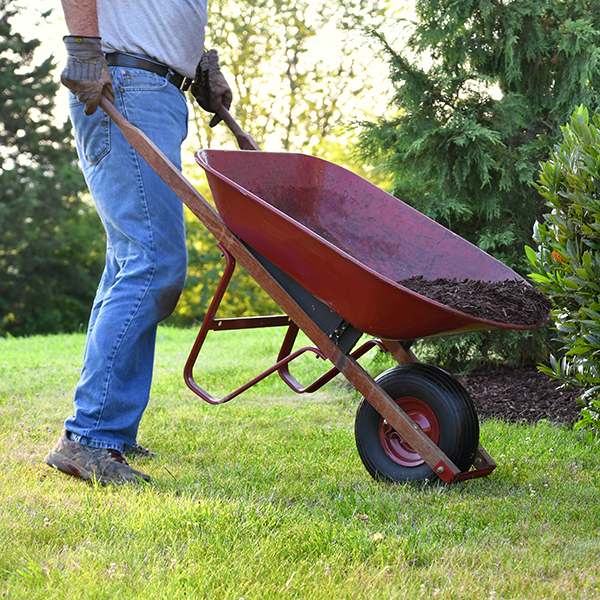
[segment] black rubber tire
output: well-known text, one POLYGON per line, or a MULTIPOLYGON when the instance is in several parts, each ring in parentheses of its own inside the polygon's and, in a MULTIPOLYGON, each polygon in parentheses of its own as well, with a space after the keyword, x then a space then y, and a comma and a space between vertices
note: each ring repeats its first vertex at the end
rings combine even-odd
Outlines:
MULTIPOLYGON (((375 380, 391 398, 399 403, 414 401, 424 403, 435 417, 439 435, 438 446, 462 471, 468 470, 472 464, 478 447, 479 437, 479 424, 476 410, 468 393, 460 383, 448 373, 436 366, 419 363, 410 363, 396 366, 382 373, 375 380)), ((436 480, 439 476, 424 462, 408 466, 393 459, 383 446, 380 437, 380 429, 385 423, 379 414, 366 399, 362 398, 356 413, 355 426, 356 445, 363 464, 373 478, 394 483, 413 481, 436 480)))

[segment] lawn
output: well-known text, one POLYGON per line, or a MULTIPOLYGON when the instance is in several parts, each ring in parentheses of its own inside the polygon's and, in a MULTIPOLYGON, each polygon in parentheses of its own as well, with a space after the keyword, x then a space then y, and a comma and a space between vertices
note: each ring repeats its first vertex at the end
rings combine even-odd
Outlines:
MULTIPOLYGON (((0 340, 0 591, 2 598, 37 599, 201 599, 262 600, 304 598, 312 600, 430 598, 460 598, 485 599, 600 598, 600 447, 590 434, 548 422, 524 426, 495 421, 482 422, 481 441, 499 465, 490 477, 458 484, 389 485, 371 480, 361 463, 354 445, 353 420, 359 397, 342 381, 336 380, 312 396, 296 396, 274 375, 228 404, 216 408, 200 401, 184 386, 181 371, 195 332, 160 328, 151 401, 141 426, 140 441, 160 455, 134 464, 152 476, 153 484, 102 488, 58 474, 43 464, 43 457, 59 435, 64 418, 69 414, 85 341, 82 334, 0 340)), ((200 383, 215 395, 224 394, 251 377, 276 356, 278 332, 259 330, 213 334, 202 353, 197 373, 200 383)), ((320 363, 312 355, 295 368, 298 379, 313 376, 320 363)))

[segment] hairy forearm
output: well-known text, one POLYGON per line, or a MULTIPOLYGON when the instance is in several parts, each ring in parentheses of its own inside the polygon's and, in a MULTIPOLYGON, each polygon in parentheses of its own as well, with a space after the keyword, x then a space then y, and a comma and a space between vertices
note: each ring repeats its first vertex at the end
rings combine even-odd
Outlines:
POLYGON ((93 36, 99 36, 97 15, 96 0, 61 0, 67 26, 70 35, 93 36))

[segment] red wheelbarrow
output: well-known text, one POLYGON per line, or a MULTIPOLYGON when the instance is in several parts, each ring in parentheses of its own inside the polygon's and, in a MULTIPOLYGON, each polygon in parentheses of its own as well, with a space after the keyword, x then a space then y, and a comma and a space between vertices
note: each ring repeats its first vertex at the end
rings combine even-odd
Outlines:
MULTIPOLYGON (((218 150, 201 150, 196 155, 196 160, 206 172, 218 214, 143 133, 127 122, 109 102, 101 104, 134 147, 218 240, 226 261, 225 271, 187 362, 184 377, 189 389, 211 404, 225 403, 276 371, 296 393, 314 392, 341 372, 363 396, 355 419, 355 436, 359 456, 373 478, 396 482, 441 478, 445 483, 488 475, 496 465, 479 443, 479 422, 470 396, 454 377, 433 365, 419 363, 409 348, 415 339, 495 328, 532 329, 546 324, 549 314, 539 323, 524 325, 501 323, 475 317, 421 296, 398 283, 412 277, 482 280, 496 282, 522 279, 515 272, 456 235, 348 170, 314 157, 298 154, 218 150), (194 366, 208 332, 274 326, 288 327, 276 364, 220 400, 199 386, 194 377, 194 366), (217 319, 217 310, 237 263, 241 264, 286 314, 236 319, 217 319), (334 364, 330 370, 305 388, 290 374, 289 363, 308 351, 334 364), (398 364, 374 379, 357 362, 373 346, 390 353, 398 364), (299 330, 316 345, 292 351, 299 330), (360 344, 366 334, 373 336, 360 344)), ((226 113, 228 124, 241 140, 244 134, 226 113)))

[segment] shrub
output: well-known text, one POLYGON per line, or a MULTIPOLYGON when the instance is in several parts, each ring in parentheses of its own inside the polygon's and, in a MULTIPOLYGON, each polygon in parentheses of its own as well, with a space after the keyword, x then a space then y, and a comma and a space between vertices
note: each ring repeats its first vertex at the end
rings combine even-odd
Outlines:
POLYGON ((566 384, 579 386, 581 390, 582 418, 578 426, 591 426, 600 432, 600 114, 590 114, 581 106, 572 116, 569 124, 563 128, 563 141, 554 148, 549 160, 543 164, 537 188, 544 198, 550 211, 534 229, 534 240, 538 243, 537 251, 526 247, 527 258, 535 270, 530 276, 553 301, 553 316, 563 355, 559 358, 551 356, 549 366, 540 366, 541 370, 566 384))

